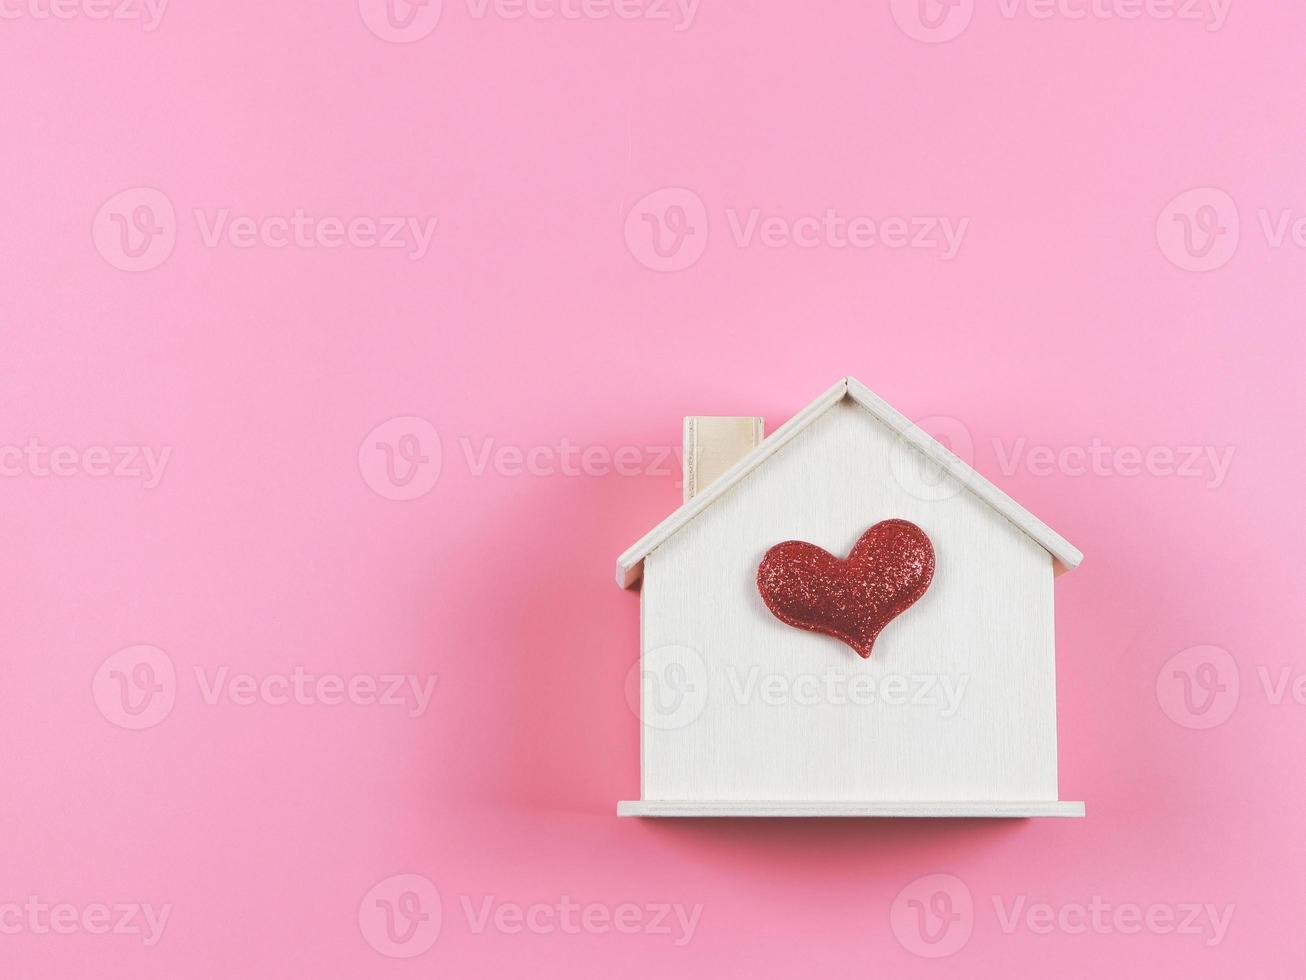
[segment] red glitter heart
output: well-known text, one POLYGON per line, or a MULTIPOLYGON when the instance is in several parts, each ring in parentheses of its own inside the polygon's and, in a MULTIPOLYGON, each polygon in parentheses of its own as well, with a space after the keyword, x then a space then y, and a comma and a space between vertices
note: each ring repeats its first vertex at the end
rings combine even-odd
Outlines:
POLYGON ((775 617, 791 626, 836 637, 851 646, 862 658, 869 658, 875 640, 884 627, 918 600, 930 586, 935 568, 935 554, 928 536, 913 523, 895 518, 875 524, 860 537, 846 559, 839 559, 823 549, 804 541, 786 541, 769 549, 758 566, 757 583, 762 598, 775 617))

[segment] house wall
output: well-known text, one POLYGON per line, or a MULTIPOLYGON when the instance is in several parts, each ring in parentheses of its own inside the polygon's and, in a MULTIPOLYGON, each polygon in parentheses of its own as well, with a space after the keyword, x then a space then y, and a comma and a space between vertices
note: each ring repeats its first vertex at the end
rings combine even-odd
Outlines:
POLYGON ((643 798, 647 800, 900 801, 1032 801, 1057 799, 1052 561, 1048 553, 1001 515, 962 488, 862 408, 846 398, 645 559, 642 601, 643 798), (755 589, 756 568, 768 547, 787 539, 802 539, 843 556, 866 528, 890 517, 916 522, 930 537, 936 552, 936 576, 924 597, 883 630, 868 661, 837 640, 786 626, 771 615, 755 589))

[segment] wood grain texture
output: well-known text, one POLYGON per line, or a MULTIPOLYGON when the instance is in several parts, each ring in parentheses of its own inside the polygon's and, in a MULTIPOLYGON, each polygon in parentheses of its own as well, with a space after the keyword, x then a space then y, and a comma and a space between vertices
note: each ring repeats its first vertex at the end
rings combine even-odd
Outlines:
POLYGON ((760 417, 687 416, 684 420, 683 433, 683 500, 687 502, 726 473, 737 463, 760 445, 764 437, 764 419, 760 417))
MULTIPOLYGON (((1043 547, 852 400, 835 400, 762 467, 754 469, 646 557, 641 648, 646 665, 656 671, 658 649, 681 644, 701 654, 705 704, 691 722, 670 728, 642 726, 643 798, 658 802, 885 803, 1051 803, 1057 800, 1052 558, 1043 547), (923 599, 883 630, 871 660, 863 660, 837 640, 787 627, 769 613, 755 589, 756 566, 769 546, 788 539, 806 540, 842 556, 866 528, 894 516, 914 522, 930 536, 938 558, 935 579, 923 599), (950 711, 944 685, 961 691, 950 711)), ((659 710, 651 699, 670 688, 646 677, 642 697, 646 719, 659 710)))

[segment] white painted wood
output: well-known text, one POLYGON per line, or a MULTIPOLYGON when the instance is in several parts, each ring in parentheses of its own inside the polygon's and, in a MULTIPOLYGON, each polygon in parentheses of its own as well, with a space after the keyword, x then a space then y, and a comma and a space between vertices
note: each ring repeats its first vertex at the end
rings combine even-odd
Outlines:
POLYGON ((780 450, 721 490, 716 484, 693 502, 714 498, 646 557, 643 593, 642 796, 651 801, 830 804, 1057 803, 1053 562, 1043 546, 946 471, 938 470, 858 401, 833 398, 818 417, 787 433, 780 450), (755 590, 756 566, 769 546, 788 539, 804 539, 843 556, 867 527, 890 517, 911 520, 927 532, 936 550, 937 572, 926 596, 886 627, 867 661, 835 639, 790 628, 771 615, 755 590), (697 651, 684 663, 667 664, 664 652, 679 646, 697 651), (695 710, 668 715, 666 705, 684 702, 695 710))
POLYGON ((704 818, 739 817, 837 817, 1004 818, 1047 817, 1081 818, 1086 815, 1083 801, 967 802, 858 803, 815 802, 797 803, 775 801, 739 803, 733 802, 619 801, 616 814, 622 817, 681 817, 704 818))
POLYGON ((640 579, 644 559, 651 551, 698 515, 706 510, 741 478, 785 445, 826 409, 847 395, 847 380, 843 378, 830 389, 792 417, 768 437, 754 450, 732 467, 711 486, 675 511, 628 549, 617 559, 617 583, 627 589, 640 579))
POLYGON ((805 407, 723 475, 710 487, 681 506, 624 552, 617 560, 616 580, 623 589, 632 586, 640 579, 644 558, 728 492, 732 487, 777 453, 833 405, 847 398, 859 404, 899 436, 905 444, 917 448, 956 480, 959 485, 993 508, 1052 555, 1060 572, 1076 567, 1083 559, 1082 553, 1066 540, 992 484, 967 464, 855 379, 846 377, 805 407))
POLYGON ((1068 541, 994 485, 957 456, 854 378, 848 377, 847 382, 850 397, 946 471, 968 490, 983 500, 1044 547, 1056 560, 1060 571, 1068 571, 1082 563, 1083 554, 1068 541))
POLYGON ((758 417, 685 416, 683 430, 683 500, 687 502, 719 478, 760 444, 764 437, 764 418, 758 417))

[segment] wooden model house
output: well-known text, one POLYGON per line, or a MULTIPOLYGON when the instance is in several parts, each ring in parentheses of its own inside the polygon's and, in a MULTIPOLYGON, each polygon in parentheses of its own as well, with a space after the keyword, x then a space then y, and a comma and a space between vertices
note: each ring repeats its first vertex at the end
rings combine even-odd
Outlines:
POLYGON ((856 380, 846 377, 763 440, 760 419, 686 418, 685 503, 617 559, 617 582, 623 589, 641 585, 641 654, 638 701, 641 715, 642 800, 619 803, 619 814, 638 816, 1083 816, 1083 803, 1058 800, 1053 579, 1082 561, 1078 550, 856 380))

